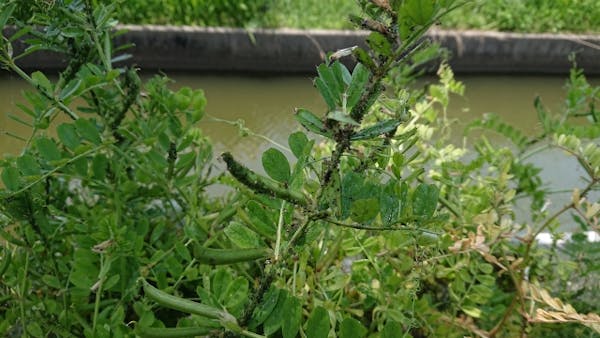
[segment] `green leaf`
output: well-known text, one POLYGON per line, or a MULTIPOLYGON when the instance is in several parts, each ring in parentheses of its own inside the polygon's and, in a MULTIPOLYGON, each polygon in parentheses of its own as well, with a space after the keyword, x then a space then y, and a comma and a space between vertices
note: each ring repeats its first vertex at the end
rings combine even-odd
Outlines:
POLYGON ((354 202, 361 199, 379 198, 381 186, 365 178, 361 175, 355 172, 351 172, 346 174, 341 181, 341 218, 345 219, 350 216, 351 209, 358 208, 353 206, 354 202))
POLYGON ((225 291, 224 299, 223 304, 228 311, 230 313, 236 317, 241 315, 245 305, 249 299, 249 287, 248 282, 245 277, 239 276, 230 283, 225 291))
POLYGON ((544 133, 548 133, 552 132, 553 128, 553 122, 548 113, 543 105, 540 97, 538 96, 537 95, 534 101, 534 106, 536 110, 538 115, 538 119, 541 123, 544 131, 544 133))
POLYGON ((307 337, 316 338, 327 338, 329 333, 330 327, 330 320, 329 315, 327 310, 320 306, 316 306, 318 307, 314 308, 308 320, 305 332, 307 337))
POLYGON ((403 329, 402 328, 400 324, 394 321, 388 320, 381 333, 381 338, 397 338, 402 336, 403 329))
POLYGON ((320 135, 325 136, 331 138, 331 132, 327 129, 322 121, 315 115, 311 112, 307 110, 302 108, 297 108, 295 116, 296 120, 301 123, 303 127, 304 127, 308 130, 320 135))
POLYGON ((245 223, 250 223, 254 230, 258 233, 268 238, 273 237, 276 233, 275 221, 270 216, 271 214, 260 204, 254 200, 250 200, 246 205, 248 211, 247 215, 244 213, 239 216, 247 216, 248 216, 248 219, 243 219, 245 223))
POLYGON ((432 217, 434 213, 437 206, 439 191, 436 186, 423 183, 421 183, 415 190, 413 197, 413 211, 415 215, 423 217, 428 218, 432 217))
POLYGON ((340 99, 344 89, 341 77, 339 80, 334 73, 332 69, 325 64, 320 64, 317 69, 319 76, 323 81, 329 90, 337 106, 339 106, 341 102, 340 99))
POLYGON ((261 302, 255 309, 252 315, 252 317, 249 323, 249 328, 254 330, 268 318, 277 304, 280 292, 280 290, 274 286, 272 284, 268 291, 265 293, 261 302))
POLYGON ((353 220, 360 223, 367 222, 371 220, 378 214, 379 210, 379 200, 375 198, 368 198, 366 199, 360 199, 355 201, 352 205, 350 212, 353 220))
POLYGON ((493 291, 491 287, 486 285, 481 284, 471 285, 470 293, 477 294, 484 299, 483 303, 487 301, 493 294, 493 291))
POLYGON ((400 152, 394 152, 392 156, 392 164, 391 168, 392 172, 396 178, 396 179, 400 179, 402 176, 402 171, 405 159, 403 154, 400 152))
MULTIPOLYGON (((431 85, 429 88, 429 92, 430 96, 438 101, 443 107, 447 107, 449 102, 449 94, 445 87, 442 85, 431 85)), ((429 121, 432 122, 436 119, 430 118, 429 121)))
POLYGON ((360 126, 360 124, 353 119, 347 114, 343 112, 338 110, 334 110, 327 114, 327 118, 329 119, 338 121, 344 123, 350 124, 356 126, 360 126))
POLYGON ((265 335, 269 336, 276 332, 282 325, 284 316, 288 316, 288 314, 284 313, 285 306, 288 297, 291 297, 286 290, 281 289, 279 293, 277 303, 273 310, 264 322, 263 326, 265 335))
POLYGON ((461 305, 461 310, 466 314, 471 317, 476 318, 480 318, 482 314, 482 310, 474 306, 470 306, 464 305, 462 307, 461 305))
POLYGON ((40 137, 35 142, 39 153, 42 157, 48 161, 53 161, 60 160, 62 156, 54 140, 44 137, 40 137))
POLYGON ((355 319, 350 317, 346 317, 342 322, 339 332, 339 338, 361 338, 365 337, 368 331, 362 324, 362 323, 355 319))
POLYGON ((299 332, 302 316, 302 305, 299 299, 292 295, 288 295, 283 309, 284 315, 282 326, 282 330, 283 338, 295 338, 299 332))
POLYGON ((222 303, 226 296, 226 291, 229 284, 233 281, 233 277, 227 268, 218 268, 214 274, 211 281, 211 290, 212 294, 218 298, 222 303))
POLYGON ((366 40, 369 45, 371 49, 378 53, 387 57, 391 56, 393 51, 391 43, 388 40, 384 35, 378 32, 371 32, 369 36, 368 36, 366 40))
POLYGON ((177 253, 183 260, 187 261, 191 261, 192 259, 190 252, 188 249, 184 244, 180 242, 176 242, 174 245, 175 250, 177 253))
POLYGON ((310 140, 305 144, 303 149, 295 165, 290 179, 289 188, 294 191, 301 191, 303 185, 305 181, 304 170, 308 161, 310 157, 311 152, 315 142, 314 140, 310 140))
POLYGON ((0 31, 4 31, 3 30, 8 20, 11 16, 17 5, 17 3, 12 3, 12 4, 8 6, 0 11, 0 31))
POLYGON ((70 97, 71 96, 78 90, 82 83, 82 79, 73 79, 62 89, 59 95, 59 100, 63 100, 70 97))
POLYGON ((98 154, 93 158, 92 163, 92 170, 94 179, 100 180, 104 180, 106 177, 106 175, 108 167, 108 161, 105 155, 102 154, 98 154))
POLYGON ((329 110, 332 110, 336 108, 336 100, 334 95, 321 78, 316 78, 314 82, 315 85, 328 106, 329 110))
POLYGON ((485 113, 482 119, 475 120, 467 125, 464 130, 465 135, 475 128, 482 128, 494 131, 507 138, 511 141, 516 145, 522 149, 528 144, 529 140, 521 130, 517 129, 511 125, 504 122, 501 119, 497 114, 489 113, 485 113))
POLYGON ((350 209, 354 200, 360 198, 361 191, 363 191, 363 186, 364 178, 359 174, 354 172, 350 172, 343 177, 341 184, 341 217, 344 218, 348 217, 350 214, 350 209))
POLYGON ((43 337, 45 336, 41 327, 37 322, 33 321, 29 321, 29 322, 27 325, 26 330, 31 336, 36 337, 43 337))
POLYGON ((396 130, 401 123, 398 119, 390 119, 388 120, 381 121, 371 126, 362 129, 353 134, 350 139, 354 141, 359 140, 365 140, 374 138, 384 134, 386 134, 396 130))
POLYGON ((396 180, 391 179, 385 186, 382 190, 379 202, 382 221, 384 225, 390 225, 397 221, 399 217, 400 213, 400 207, 406 201, 402 201, 398 193, 397 192, 398 188, 398 184, 396 180))
POLYGON ((292 152, 295 156, 296 158, 300 158, 302 156, 304 149, 305 145, 308 143, 308 139, 305 133, 298 131, 299 132, 292 133, 288 138, 288 143, 292 152))
POLYGON ((429 23, 433 18, 434 12, 434 1, 428 0, 405 0, 403 8, 403 12, 407 14, 412 20, 416 25, 425 25, 429 23))
POLYGON ((347 109, 350 110, 357 104, 361 97, 365 89, 365 87, 368 82, 370 73, 369 70, 360 63, 357 63, 353 71, 352 80, 347 92, 347 109))
POLYGON ((53 89, 53 85, 43 73, 39 71, 38 71, 31 73, 31 78, 33 81, 35 85, 36 85, 47 92, 45 93, 52 93, 53 89))
POLYGON ((120 275, 119 274, 115 274, 111 276, 104 282, 103 287, 103 289, 108 290, 114 287, 118 283, 120 279, 120 275))
POLYGON ((485 274, 490 274, 492 273, 494 269, 492 265, 487 263, 482 263, 478 265, 478 268, 485 274))
POLYGON ((72 167, 78 175, 83 176, 87 176, 88 172, 88 159, 84 157, 83 157, 72 162, 72 167))
POLYGON ((80 118, 75 121, 75 126, 80 135, 85 139, 91 142, 96 145, 98 145, 101 143, 101 139, 100 134, 95 124, 90 119, 80 118))
POLYGON ((75 150, 80 144, 80 139, 78 134, 74 125, 69 123, 62 123, 57 128, 57 133, 60 140, 67 148, 71 150, 75 150))
POLYGON ((10 166, 11 167, 5 167, 2 173, 2 180, 6 188, 11 191, 15 191, 19 189, 20 183, 20 175, 18 170, 14 167, 10 166))
POLYGON ((203 91, 201 90, 196 90, 192 93, 190 105, 191 113, 190 118, 191 116, 191 122, 198 122, 203 118, 207 101, 203 91))
POLYGON ((270 148, 262 154, 262 161, 263 167, 268 175, 275 180, 281 182, 287 182, 290 177, 290 166, 288 161, 284 154, 280 151, 274 148, 270 148))
POLYGON ((338 61, 335 61, 332 67, 333 70, 337 78, 342 80, 343 84, 347 87, 351 82, 351 78, 352 76, 348 69, 347 69, 345 65, 338 61))
POLYGON ((25 154, 17 158, 17 166, 22 174, 27 175, 37 175, 41 174, 41 170, 39 165, 35 158, 33 156, 26 154, 25 154))
POLYGON ((233 220, 224 230, 227 237, 236 245, 241 248, 255 248, 260 246, 260 240, 257 234, 242 224, 233 220))

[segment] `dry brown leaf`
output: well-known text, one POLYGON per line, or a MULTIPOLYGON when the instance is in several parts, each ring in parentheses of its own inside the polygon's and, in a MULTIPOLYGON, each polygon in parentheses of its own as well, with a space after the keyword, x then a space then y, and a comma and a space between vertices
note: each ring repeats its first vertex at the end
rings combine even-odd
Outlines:
POLYGON ((525 283, 524 289, 529 290, 530 298, 537 303, 551 307, 551 310, 547 310, 539 308, 535 309, 535 313, 529 317, 529 322, 548 323, 562 323, 573 322, 588 326, 600 334, 600 315, 594 313, 582 314, 578 313, 570 304, 565 304, 559 299, 551 296, 548 291, 533 284, 525 283))

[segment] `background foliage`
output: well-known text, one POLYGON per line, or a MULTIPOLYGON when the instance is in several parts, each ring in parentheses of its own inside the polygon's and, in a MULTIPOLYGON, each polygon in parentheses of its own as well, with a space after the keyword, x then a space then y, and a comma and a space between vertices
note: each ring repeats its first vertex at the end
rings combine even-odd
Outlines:
MULTIPOLYGON (((156 24, 241 27, 249 28, 258 27, 272 28, 277 27, 299 28, 356 29, 347 19, 348 14, 358 15, 361 10, 357 0, 330 0, 326 1, 308 0, 184 0, 152 0, 146 1, 138 0, 120 1, 115 13, 115 18, 124 24, 156 24)), ((529 0, 476 0, 448 14, 441 22, 441 28, 458 29, 477 29, 522 32, 551 32, 595 33, 600 31, 600 7, 595 0, 569 0, 551 1, 529 0)), ((34 0, 26 2, 31 6, 43 8, 53 1, 34 0)), ((109 4, 116 1, 97 0, 98 3, 109 4)))

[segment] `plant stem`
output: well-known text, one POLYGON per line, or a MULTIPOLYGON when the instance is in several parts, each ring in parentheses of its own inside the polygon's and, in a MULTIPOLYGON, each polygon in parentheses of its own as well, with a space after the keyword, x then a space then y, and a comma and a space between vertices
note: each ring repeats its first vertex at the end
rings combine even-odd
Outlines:
MULTIPOLYGON (((342 222, 329 218, 325 218, 324 221, 343 227, 361 230, 382 231, 416 231, 438 236, 442 235, 440 233, 426 229, 406 226, 405 227, 389 226, 385 227, 381 226, 371 226, 354 223, 346 223, 342 222)), ((403 225, 405 223, 398 223, 403 225)))
POLYGON ((97 321, 99 313, 100 304, 103 282, 104 282, 104 278, 103 274, 105 261, 104 255, 101 255, 100 260, 100 274, 98 282, 98 287, 95 291, 96 295, 95 294, 95 299, 94 312, 92 326, 92 336, 96 338, 96 329, 97 321))
POLYGON ((283 221, 283 217, 285 206, 285 201, 282 201, 281 207, 280 209, 278 223, 277 227, 276 240, 274 254, 274 260, 276 263, 279 259, 282 233, 283 221))
POLYGON ((29 337, 26 328, 25 330, 26 324, 25 307, 24 303, 25 299, 25 293, 24 291, 26 287, 27 280, 27 276, 29 265, 29 253, 27 250, 25 257, 25 266, 23 270, 23 279, 21 282, 19 296, 19 302, 21 319, 21 323, 23 327, 23 333, 25 338, 29 337))

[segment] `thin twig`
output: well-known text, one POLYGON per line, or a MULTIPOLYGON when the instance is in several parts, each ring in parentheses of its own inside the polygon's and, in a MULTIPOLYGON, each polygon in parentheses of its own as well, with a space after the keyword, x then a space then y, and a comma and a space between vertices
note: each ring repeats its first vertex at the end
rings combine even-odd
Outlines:
POLYGON ((394 225, 384 227, 378 226, 371 226, 355 223, 346 223, 342 222, 329 218, 325 218, 324 221, 343 227, 361 230, 384 231, 414 231, 426 233, 437 236, 441 235, 440 233, 430 230, 421 228, 405 226, 403 227, 399 227, 396 225, 406 225, 406 223, 401 222, 394 225))

